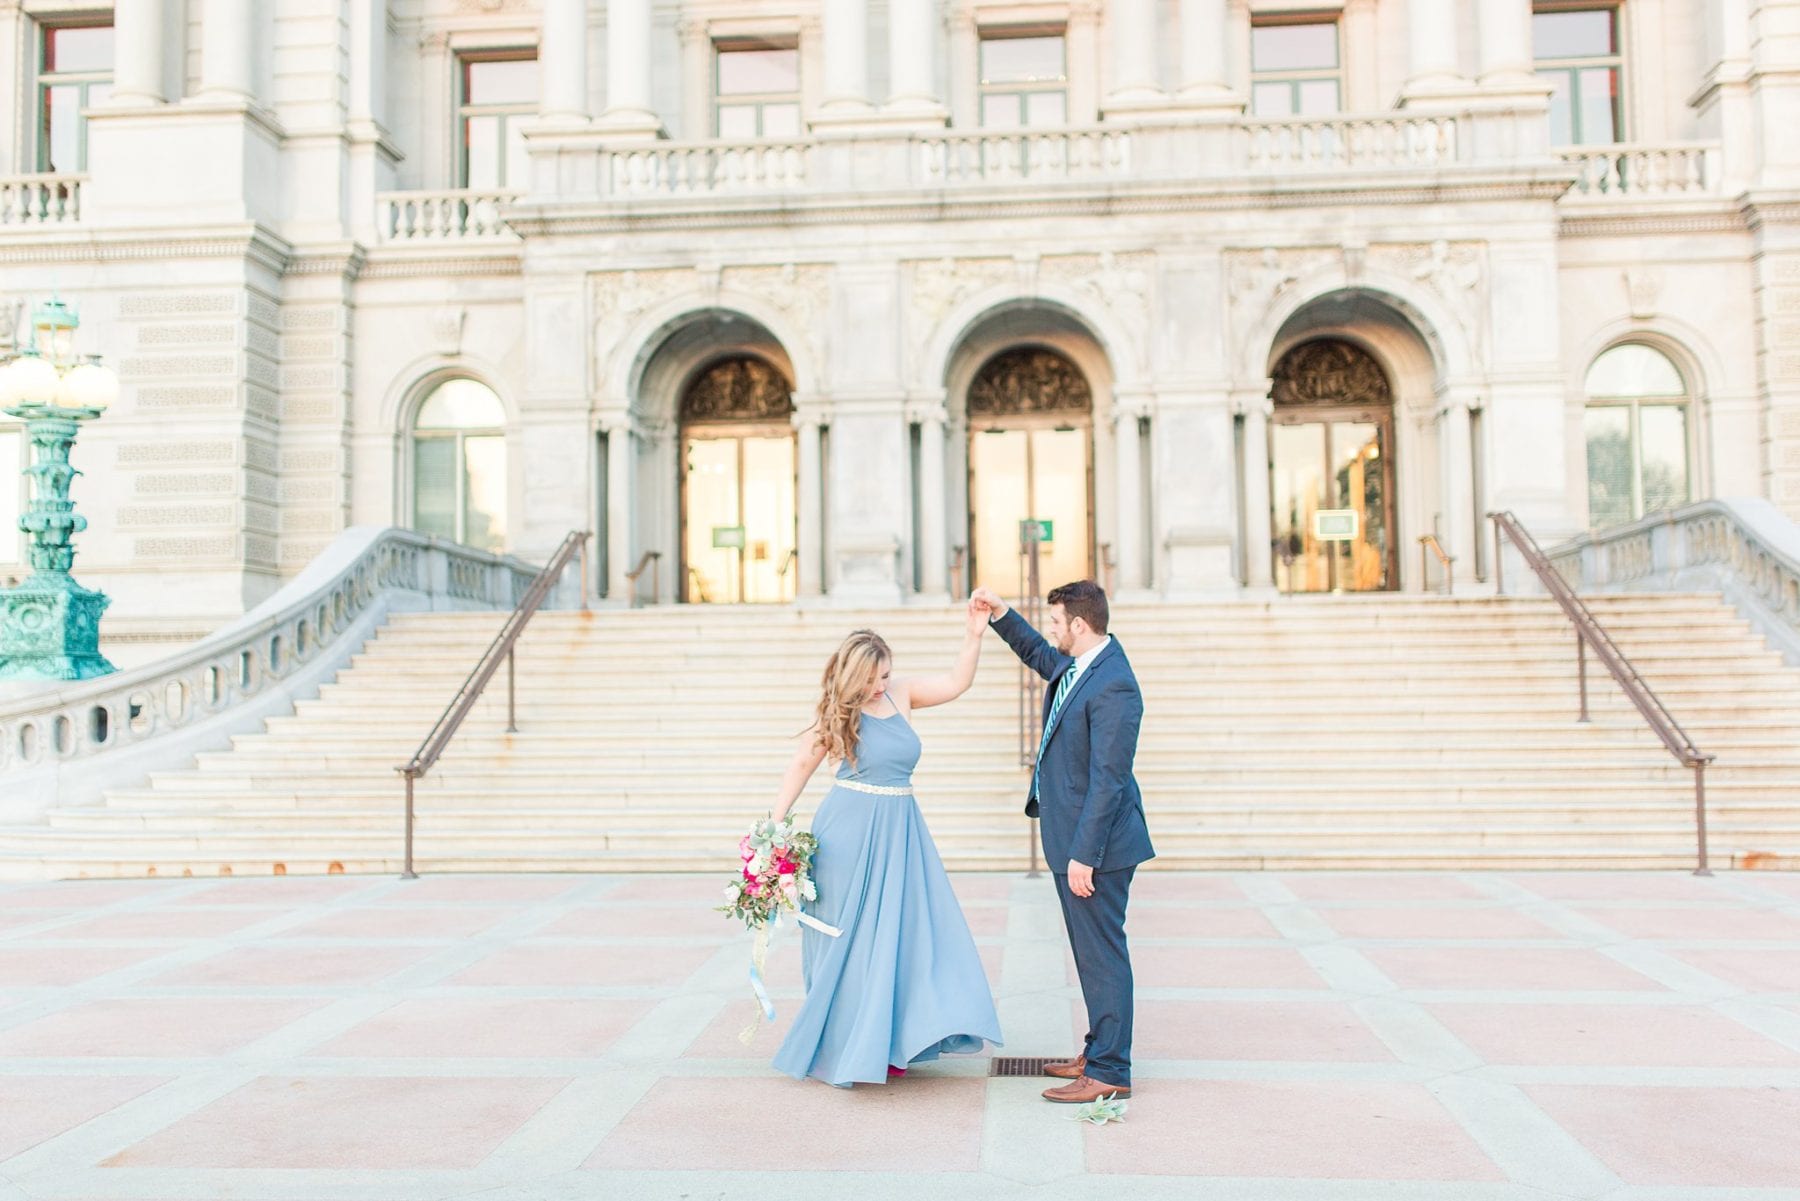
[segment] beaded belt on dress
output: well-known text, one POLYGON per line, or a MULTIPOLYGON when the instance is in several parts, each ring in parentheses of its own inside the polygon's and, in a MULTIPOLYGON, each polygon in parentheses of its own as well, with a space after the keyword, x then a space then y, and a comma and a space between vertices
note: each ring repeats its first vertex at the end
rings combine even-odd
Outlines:
POLYGON ((843 778, 837 778, 834 785, 850 790, 874 795, 891 796, 913 796, 912 786, 880 786, 843 778))

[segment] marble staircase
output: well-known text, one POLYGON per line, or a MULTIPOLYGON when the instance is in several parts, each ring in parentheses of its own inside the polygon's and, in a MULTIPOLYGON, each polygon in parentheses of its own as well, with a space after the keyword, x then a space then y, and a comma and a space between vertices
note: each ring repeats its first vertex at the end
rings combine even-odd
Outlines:
MULTIPOLYGON (((1577 724, 1574 634, 1550 600, 1392 596, 1121 606, 1113 624, 1142 681, 1148 707, 1137 767, 1162 868, 1679 868, 1693 865, 1693 782, 1591 660, 1592 722, 1577 724)), ((669 608, 637 611, 543 612, 518 650, 518 733, 506 734, 503 674, 418 793, 418 870, 670 871, 718 868, 747 820, 767 809, 831 648, 849 628, 878 627, 895 647, 898 675, 947 670, 961 640, 961 612, 939 607, 879 611, 669 608)), ((397 772, 503 619, 492 613, 398 614, 316 698, 184 769, 108 793, 104 805, 54 808, 40 826, 0 828, 0 877, 394 872, 400 870, 402 785, 397 772)), ((1596 598, 1593 608, 1700 747, 1718 757, 1707 778, 1715 866, 1800 866, 1800 677, 1714 595, 1596 598)), ((1023 869, 1030 844, 1018 755, 1019 667, 997 638, 989 639, 975 689, 954 705, 916 715, 927 751, 917 776, 918 795, 946 862, 960 869, 1023 869)), ((822 770, 801 810, 824 793, 822 770)))

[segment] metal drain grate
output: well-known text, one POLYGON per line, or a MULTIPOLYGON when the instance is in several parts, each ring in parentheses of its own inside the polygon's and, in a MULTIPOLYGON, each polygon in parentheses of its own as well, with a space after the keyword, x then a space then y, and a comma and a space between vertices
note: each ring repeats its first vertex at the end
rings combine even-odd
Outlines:
POLYGON ((1025 1058, 1021 1057, 994 1057, 990 1063, 990 1077, 1018 1077, 1043 1075, 1045 1064, 1056 1061, 1050 1057, 1025 1058))

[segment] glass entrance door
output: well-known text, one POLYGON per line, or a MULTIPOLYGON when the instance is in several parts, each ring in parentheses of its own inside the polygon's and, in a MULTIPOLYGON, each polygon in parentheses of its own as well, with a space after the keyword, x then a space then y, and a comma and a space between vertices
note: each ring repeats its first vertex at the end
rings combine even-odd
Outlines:
POLYGON ((1020 524, 1027 519, 1051 522, 1051 537, 1040 548, 1040 584, 1046 588, 1092 576, 1091 523, 1090 439, 1088 429, 1035 427, 975 430, 970 443, 970 509, 973 582, 1007 596, 1017 596, 1021 581, 1020 524))
POLYGON ((1271 492, 1275 584, 1282 592, 1341 592, 1386 590, 1397 586, 1389 428, 1386 421, 1309 419, 1307 414, 1279 415, 1271 428, 1271 492))
POLYGON ((683 505, 684 595, 689 603, 780 603, 794 598, 797 573, 793 555, 797 542, 795 445, 792 433, 689 430, 683 436, 683 505))

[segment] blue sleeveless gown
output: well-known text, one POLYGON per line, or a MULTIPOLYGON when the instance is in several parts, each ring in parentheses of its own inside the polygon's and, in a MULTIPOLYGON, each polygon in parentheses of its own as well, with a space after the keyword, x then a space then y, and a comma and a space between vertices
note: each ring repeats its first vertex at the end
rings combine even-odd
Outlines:
MULTIPOLYGON (((834 786, 821 803, 810 827, 820 841, 812 868, 819 899, 803 907, 816 918, 843 931, 837 939, 801 926, 805 999, 772 1064, 799 1080, 810 1076, 833 1084, 886 1083, 889 1065, 902 1068, 950 1053, 977 1053, 985 1042, 1001 1045, 998 1017, 977 947, 914 797, 877 795, 834 786)), ((846 760, 836 775, 874 786, 908 786, 922 749, 917 733, 897 710, 887 718, 861 717, 855 768, 846 760)))

